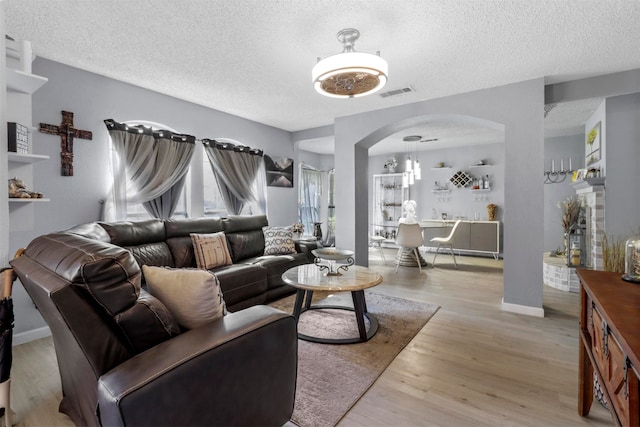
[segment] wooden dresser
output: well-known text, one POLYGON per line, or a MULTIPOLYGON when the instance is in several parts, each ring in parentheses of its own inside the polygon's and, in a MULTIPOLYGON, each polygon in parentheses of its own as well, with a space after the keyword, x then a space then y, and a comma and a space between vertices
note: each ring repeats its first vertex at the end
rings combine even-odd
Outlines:
POLYGON ((636 426, 640 424, 639 388, 640 354, 640 285, 623 281, 618 273, 578 269, 578 274, 581 284, 581 304, 579 358, 579 391, 578 410, 581 416, 585 416, 589 413, 593 399, 593 371, 597 373, 600 384, 615 422, 623 426, 636 426))

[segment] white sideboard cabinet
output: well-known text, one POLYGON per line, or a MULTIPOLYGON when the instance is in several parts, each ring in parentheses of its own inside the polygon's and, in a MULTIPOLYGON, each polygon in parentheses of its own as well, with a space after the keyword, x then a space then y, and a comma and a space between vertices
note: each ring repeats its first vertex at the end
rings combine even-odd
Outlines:
MULTIPOLYGON (((497 260, 500 253, 500 221, 478 221, 462 220, 455 233, 452 244, 454 250, 458 252, 484 253, 491 254, 497 260)), ((424 243, 425 247, 434 249, 438 246, 436 242, 430 242, 431 238, 447 236, 452 229, 445 227, 436 227, 433 225, 440 225, 444 222, 452 226, 455 220, 422 220, 423 227, 424 243)))

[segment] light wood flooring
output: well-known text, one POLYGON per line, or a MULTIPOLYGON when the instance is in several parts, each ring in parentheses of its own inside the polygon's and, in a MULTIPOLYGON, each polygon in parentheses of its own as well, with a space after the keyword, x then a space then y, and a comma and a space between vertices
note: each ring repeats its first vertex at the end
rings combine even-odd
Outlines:
MULTIPOLYGON (((467 256, 457 257, 459 270, 454 269, 451 256, 439 255, 436 268, 426 267, 420 275, 417 268, 401 267, 396 274, 393 262, 394 250, 386 249, 387 265, 382 264, 377 252, 371 252, 370 267, 383 273, 384 283, 375 288, 375 292, 436 304, 442 307, 409 345, 405 348, 369 390, 341 421, 340 426, 614 426, 610 413, 594 401, 590 416, 583 419, 577 415, 578 337, 579 295, 544 287, 544 319, 501 311, 503 260, 467 256)), ((14 347, 12 404, 19 426, 73 426, 67 417, 56 411, 61 396, 55 355, 50 337, 14 347)), ((433 254, 424 256, 430 262, 433 254)))

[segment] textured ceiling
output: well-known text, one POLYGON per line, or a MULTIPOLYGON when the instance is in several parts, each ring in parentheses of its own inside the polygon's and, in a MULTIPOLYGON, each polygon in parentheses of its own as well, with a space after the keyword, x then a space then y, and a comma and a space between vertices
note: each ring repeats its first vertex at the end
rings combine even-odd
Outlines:
POLYGON ((109 0, 6 0, 6 32, 13 37, 31 40, 36 55, 290 131, 332 124, 336 117, 541 77, 552 83, 640 68, 640 0, 539 0, 483 1, 447 0, 225 0, 109 0), (318 58, 341 52, 335 33, 346 27, 355 27, 362 33, 355 50, 373 53, 379 50, 389 64, 389 81, 384 91, 412 85, 416 92, 385 98, 375 95, 354 99, 330 99, 317 94, 311 85, 311 69, 318 58))

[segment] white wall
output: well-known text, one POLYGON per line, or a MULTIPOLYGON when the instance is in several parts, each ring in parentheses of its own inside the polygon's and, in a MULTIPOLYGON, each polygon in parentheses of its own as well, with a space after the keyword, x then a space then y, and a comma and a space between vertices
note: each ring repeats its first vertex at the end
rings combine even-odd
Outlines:
MULTIPOLYGON (((568 176, 564 182, 544 185, 544 252, 551 252, 563 245, 563 235, 564 231, 561 224, 561 212, 557 205, 561 201, 576 194, 571 182, 571 176, 568 176)), ((575 169, 583 168, 585 155, 584 144, 584 134, 568 136, 549 138, 545 138, 544 169, 551 170, 551 161, 555 160, 556 171, 560 166, 560 159, 564 158, 565 164, 565 168, 568 168, 568 160, 571 156, 572 162, 572 167, 575 169)))

